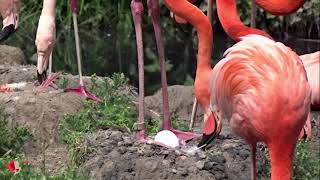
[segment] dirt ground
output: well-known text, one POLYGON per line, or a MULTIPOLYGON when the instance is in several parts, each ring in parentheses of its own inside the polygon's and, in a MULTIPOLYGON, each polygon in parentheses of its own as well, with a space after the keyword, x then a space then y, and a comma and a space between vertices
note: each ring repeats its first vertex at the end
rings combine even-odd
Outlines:
MULTIPOLYGON (((227 122, 224 122, 222 133, 214 142, 209 150, 205 152, 201 151, 192 154, 186 153, 183 149, 172 151, 154 145, 138 142, 129 134, 116 129, 102 129, 88 135, 84 138, 82 148, 89 153, 82 158, 81 169, 91 175, 93 179, 172 179, 195 179, 200 180, 228 179, 247 180, 250 174, 250 151, 248 146, 239 138, 232 133, 227 122)), ((9 93, 0 93, 0 104, 4 106, 6 111, 10 116, 9 122, 13 125, 18 123, 26 126, 33 135, 32 139, 24 145, 25 154, 32 164, 45 167, 49 172, 59 172, 67 166, 69 160, 67 148, 60 140, 58 130, 59 124, 64 114, 80 111, 84 100, 76 95, 52 89, 45 91, 35 90, 35 66, 13 66, 0 64, 0 84, 22 82, 27 82, 27 86, 23 90, 9 93)), ((193 101, 193 86, 171 86, 169 89, 171 113, 184 120, 189 120, 193 101)), ((159 115, 161 106, 161 94, 157 93, 152 96, 146 97, 146 109, 154 115, 159 115)), ((320 142, 319 125, 319 113, 313 113, 313 142, 315 149, 320 142)), ((262 155, 262 151, 258 150, 258 173, 261 179, 269 179, 263 172, 267 162, 262 155)), ((68 86, 75 86, 77 82, 77 76, 63 75, 69 81, 68 86)), ((197 119, 197 130, 201 129, 201 111, 199 109, 197 119)), ((188 147, 196 145, 197 141, 189 142, 188 147)), ((85 84, 90 83, 90 79, 86 77, 85 84)), ((264 149, 262 145, 258 149, 264 149)))

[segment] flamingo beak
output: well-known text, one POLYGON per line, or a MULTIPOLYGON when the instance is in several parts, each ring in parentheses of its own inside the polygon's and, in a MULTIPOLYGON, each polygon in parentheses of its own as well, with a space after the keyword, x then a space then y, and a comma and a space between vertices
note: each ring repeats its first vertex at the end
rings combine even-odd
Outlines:
POLYGON ((45 61, 45 53, 41 53, 43 52, 39 53, 38 54, 37 70, 37 75, 38 81, 40 84, 47 79, 47 74, 46 70, 47 64, 45 61))
POLYGON ((0 42, 1 42, 7 39, 15 30, 15 25, 11 24, 9 25, 4 27, 0 32, 0 42))
POLYGON ((204 126, 202 139, 198 145, 198 147, 202 149, 203 150, 220 134, 221 130, 221 116, 219 112, 217 112, 209 111, 209 112, 205 114, 204 121, 204 126))
POLYGON ((39 83, 42 84, 47 78, 47 74, 46 70, 44 71, 40 74, 37 70, 37 78, 39 83))

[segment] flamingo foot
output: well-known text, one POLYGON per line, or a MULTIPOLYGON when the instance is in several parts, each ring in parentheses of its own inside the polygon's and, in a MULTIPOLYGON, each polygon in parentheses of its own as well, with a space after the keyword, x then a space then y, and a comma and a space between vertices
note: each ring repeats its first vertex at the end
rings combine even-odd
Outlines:
POLYGON ((185 142, 201 137, 201 135, 199 134, 197 134, 193 132, 186 132, 174 129, 171 129, 171 133, 172 131, 177 137, 180 141, 185 142))
POLYGON ((44 75, 45 73, 39 77, 39 73, 38 76, 38 81, 42 84, 40 84, 39 88, 47 88, 51 86, 52 87, 56 89, 57 89, 57 87, 54 83, 62 73, 63 72, 56 72, 58 73, 53 73, 49 75, 49 76, 46 80, 42 80, 44 79, 46 75, 44 75))
POLYGON ((144 130, 139 130, 135 135, 136 138, 141 141, 145 141, 150 138, 146 137, 145 132, 144 130))
POLYGON ((157 133, 156 137, 155 135, 155 139, 152 143, 160 146, 174 148, 179 146, 180 145, 185 145, 186 142, 193 139, 199 138, 201 135, 191 132, 185 132, 174 129, 170 129, 172 130, 163 130, 157 133))
POLYGON ((72 92, 78 94, 80 96, 85 98, 86 99, 92 100, 98 102, 102 102, 102 100, 101 100, 93 94, 87 90, 85 86, 77 86, 79 87, 72 88, 68 88, 63 91, 68 92, 72 92))

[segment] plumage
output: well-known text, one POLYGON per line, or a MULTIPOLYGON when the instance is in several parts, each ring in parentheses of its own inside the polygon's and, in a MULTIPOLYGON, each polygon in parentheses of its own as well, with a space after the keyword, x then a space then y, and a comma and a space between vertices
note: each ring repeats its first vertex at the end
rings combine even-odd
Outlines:
MULTIPOLYGON (((236 41, 240 41, 240 37, 250 34, 258 34, 266 37, 270 39, 274 39, 270 35, 263 31, 255 28, 248 27, 243 23, 241 21, 236 8, 236 0, 216 0, 219 19, 224 29, 229 36, 236 41)), ((300 58, 306 61, 313 61, 313 64, 305 68, 307 72, 308 76, 310 80, 310 84, 313 88, 311 89, 315 92, 312 93, 313 102, 312 100, 311 108, 316 110, 320 108, 319 105, 320 104, 319 99, 320 95, 319 88, 319 83, 320 79, 319 72, 320 61, 316 59, 317 52, 311 56, 306 55, 300 58), (315 58, 313 59, 307 60, 307 58, 315 58)), ((275 15, 283 14, 292 13, 298 8, 302 6, 304 2, 303 0, 296 1, 290 0, 279 1, 271 0, 256 0, 255 2, 261 7, 265 10, 275 15)), ((301 131, 301 138, 305 138, 311 139, 312 132, 311 131, 311 123, 309 118, 305 127, 301 131)))
POLYGON ((55 25, 55 0, 43 0, 43 8, 40 17, 37 30, 35 43, 37 48, 38 59, 37 66, 37 70, 40 75, 46 71, 48 67, 49 59, 52 52, 55 41, 56 28, 55 25))
POLYGON ((265 142, 268 146, 271 158, 272 175, 272 180, 280 180, 291 179, 292 175, 292 163, 294 150, 300 131, 305 123, 309 112, 311 90, 309 86, 304 68, 300 58, 294 51, 280 43, 258 35, 248 35, 232 47, 227 50, 225 58, 219 62, 213 70, 210 84, 211 92, 211 105, 222 111, 222 113, 229 121, 231 127, 237 134, 245 139, 247 143, 255 148, 255 144, 260 141, 265 142))
POLYGON ((312 90, 311 103, 311 107, 316 110, 320 110, 320 51, 318 51, 313 53, 302 55, 300 57, 302 60, 307 73, 308 80, 312 90))

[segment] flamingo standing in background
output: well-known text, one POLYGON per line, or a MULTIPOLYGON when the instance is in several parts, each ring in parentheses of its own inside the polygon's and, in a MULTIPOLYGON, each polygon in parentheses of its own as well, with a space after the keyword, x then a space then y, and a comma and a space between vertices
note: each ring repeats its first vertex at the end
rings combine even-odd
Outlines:
MULTIPOLYGON (((163 117, 162 130, 168 130, 172 132, 176 135, 179 140, 186 141, 200 136, 196 134, 189 132, 184 132, 173 129, 171 123, 169 116, 169 106, 168 99, 167 82, 165 69, 165 58, 164 49, 161 37, 160 18, 159 0, 147 0, 148 12, 151 17, 152 22, 155 33, 155 37, 160 64, 161 82, 162 87, 163 113, 162 111, 163 117)), ((136 136, 139 140, 143 140, 148 139, 145 132, 144 117, 144 63, 143 44, 141 23, 142 19, 143 9, 143 5, 142 0, 131 0, 131 6, 132 14, 135 28, 137 48, 138 60, 139 84, 138 110, 139 112, 137 127, 137 132, 136 136)))
POLYGON ((19 12, 21 5, 21 4, 20 0, 0 0, 0 13, 3 19, 3 26, 0 33, 0 42, 5 40, 6 39, 18 28, 19 20, 19 12))
MULTIPOLYGON (((197 29, 199 41, 198 48, 198 56, 195 92, 197 97, 203 93, 207 96, 211 96, 210 113, 214 118, 210 118, 206 124, 212 124, 204 128, 204 132, 209 131, 217 131, 214 120, 221 120, 221 114, 225 115, 228 119, 233 130, 244 139, 252 147, 252 168, 251 179, 255 179, 256 175, 256 161, 255 157, 256 147, 256 143, 260 141, 265 142, 268 146, 271 159, 271 176, 272 180, 288 180, 292 178, 292 165, 295 147, 298 140, 299 133, 305 123, 310 110, 310 98, 311 92, 303 65, 299 57, 292 50, 281 43, 274 41, 259 35, 249 35, 232 47, 226 51, 226 57, 218 63, 212 71, 208 62, 211 56, 212 42, 212 30, 207 17, 197 8, 185 0, 165 0, 166 6, 173 12, 189 22, 197 29)), ((206 145, 208 141, 208 136, 204 136, 199 146, 206 145)), ((200 105, 207 99, 198 98, 200 105)))
POLYGON ((302 60, 307 73, 308 79, 309 82, 312 90, 312 94, 311 103, 312 104, 311 108, 315 110, 320 110, 320 66, 320 51, 317 51, 317 52, 299 56, 302 60))
POLYGON ((51 78, 47 78, 47 74, 48 64, 49 66, 49 73, 51 76, 52 60, 52 53, 56 38, 55 12, 56 0, 43 0, 43 6, 41 14, 39 19, 35 43, 37 50, 37 55, 38 59, 37 64, 37 74, 39 83, 43 85, 46 84, 46 85, 50 85, 53 79, 51 78))
MULTIPOLYGON (((55 45, 56 37, 55 12, 56 0, 43 0, 43 6, 38 25, 36 36, 35 44, 37 48, 38 61, 37 64, 37 74, 39 83, 41 84, 40 87, 47 87, 51 85, 53 81, 55 81, 61 73, 51 73, 52 69, 52 53, 54 45, 55 45), (49 76, 47 79, 47 69, 49 69, 49 76)), ((18 22, 18 12, 20 8, 20 0, 1 0, 1 4, 0 8, 1 14, 4 18, 4 27, 2 32, 0 32, 0 41, 6 38, 17 28, 18 22)), ((83 97, 96 101, 102 101, 94 95, 88 91, 86 89, 83 82, 82 77, 79 40, 76 15, 77 5, 77 0, 71 0, 71 8, 73 16, 76 45, 77 55, 77 61, 79 73, 79 79, 80 86, 75 88, 71 88, 64 90, 67 92, 74 92, 83 97)), ((9 87, 7 88, 2 88, 2 91, 13 89, 9 87)), ((3 87, 7 87, 4 84, 3 87)))
POLYGON ((77 15, 77 0, 70 0, 70 5, 72 13, 73 19, 74 30, 75 36, 75 40, 77 57, 77 61, 79 77, 79 86, 77 87, 65 89, 66 92, 72 92, 77 94, 87 99, 94 100, 92 101, 103 102, 93 94, 87 90, 85 86, 84 85, 82 74, 81 58, 80 43, 78 30, 77 15))

